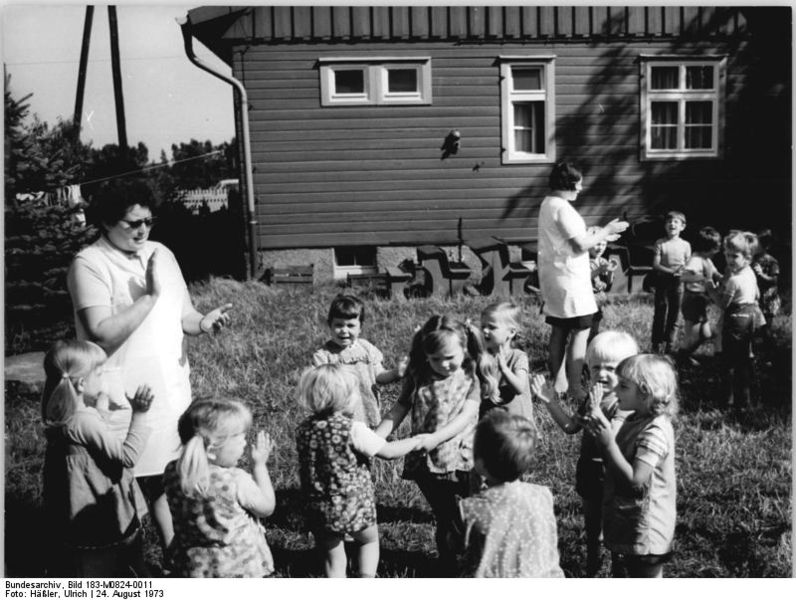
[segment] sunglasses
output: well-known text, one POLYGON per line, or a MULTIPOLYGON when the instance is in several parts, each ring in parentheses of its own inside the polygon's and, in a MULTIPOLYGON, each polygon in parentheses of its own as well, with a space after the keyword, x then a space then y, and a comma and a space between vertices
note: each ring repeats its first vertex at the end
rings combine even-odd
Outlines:
POLYGON ((144 219, 132 220, 121 219, 121 223, 125 224, 128 229, 134 230, 139 229, 143 224, 150 230, 156 221, 156 217, 149 217, 144 219))

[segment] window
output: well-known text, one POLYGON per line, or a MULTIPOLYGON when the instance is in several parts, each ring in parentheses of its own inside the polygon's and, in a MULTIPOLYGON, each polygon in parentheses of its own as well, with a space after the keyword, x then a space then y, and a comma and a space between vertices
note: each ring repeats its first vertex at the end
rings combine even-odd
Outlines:
POLYGON ((347 275, 376 274, 378 270, 377 263, 376 246, 343 246, 334 248, 334 256, 335 260, 334 269, 334 276, 335 280, 345 280, 347 275))
POLYGON ((502 151, 502 163, 554 162, 555 158, 554 123, 554 56, 542 57, 500 57, 501 93, 502 151))
POLYGON ((682 57, 641 57, 641 160, 703 158, 715 158, 721 155, 723 122, 723 104, 726 70, 726 58, 720 57, 689 60, 682 57))
POLYGON ((403 104, 431 104, 431 71, 430 58, 394 58, 377 57, 373 58, 320 58, 321 105, 326 106, 403 104))

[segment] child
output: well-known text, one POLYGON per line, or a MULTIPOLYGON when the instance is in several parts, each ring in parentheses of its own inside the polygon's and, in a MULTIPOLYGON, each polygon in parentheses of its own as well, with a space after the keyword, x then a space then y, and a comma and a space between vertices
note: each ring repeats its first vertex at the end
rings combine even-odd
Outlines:
MULTIPOLYGON (((605 259, 603 255, 607 247, 607 240, 603 239, 589 249, 590 264, 592 288, 597 306, 597 311, 594 315, 588 340, 589 343, 599 331, 599 327, 603 317, 603 308, 607 301, 607 294, 611 289, 614 278, 614 272, 618 265, 615 261, 605 259)), ((587 230, 590 235, 598 235, 600 228, 593 226, 587 230)))
POLYGON ((140 386, 133 397, 128 399, 132 409, 132 417, 126 437, 122 441, 114 435, 94 405, 107 403, 108 383, 102 369, 108 355, 97 345, 87 341, 57 341, 45 355, 44 366, 46 377, 43 395, 42 412, 47 442, 43 475, 43 492, 45 511, 57 549, 51 558, 50 576, 91 577, 128 577, 145 575, 139 517, 146 513, 144 498, 131 470, 145 445, 150 432, 143 418, 154 398, 148 386, 140 386))
POLYGON ((732 231, 724 238, 724 251, 726 263, 725 278, 721 288, 716 295, 719 306, 723 311, 722 322, 722 357, 725 369, 724 388, 724 399, 727 406, 734 406, 737 401, 748 408, 751 404, 751 384, 753 375, 752 342, 755 329, 766 322, 758 306, 759 294, 756 277, 750 266, 753 257, 757 250, 757 240, 754 234, 742 231, 732 231))
POLYGON ((482 402, 480 413, 481 417, 492 409, 498 406, 503 407, 511 413, 520 415, 533 420, 532 405, 528 381, 529 364, 527 354, 516 347, 520 325, 520 308, 512 302, 497 302, 486 307, 481 314, 481 326, 487 351, 495 357, 499 373, 499 398, 497 403, 485 398, 482 402))
POLYGON ((343 543, 346 537, 351 537, 358 547, 359 577, 375 577, 379 558, 379 548, 375 496, 369 467, 371 457, 397 458, 420 447, 425 435, 388 443, 350 415, 359 403, 358 383, 354 372, 339 364, 332 364, 309 368, 303 374, 298 385, 298 399, 313 414, 299 425, 296 433, 302 490, 307 504, 308 517, 318 548, 325 550, 325 570, 327 577, 345 577, 347 560, 343 543))
POLYGON ((683 271, 681 278, 684 283, 684 291, 681 308, 684 321, 684 341, 679 353, 679 357, 688 361, 695 366, 699 365, 691 354, 705 341, 711 338, 712 334, 707 314, 709 300, 708 291, 714 289, 722 277, 712 262, 712 257, 716 255, 721 247, 721 236, 715 228, 708 226, 701 228, 693 245, 693 254, 683 271))
POLYGON ((769 253, 774 240, 772 230, 763 228, 758 234, 759 251, 752 262, 752 269, 756 275, 758 287, 761 295, 760 302, 762 312, 766 322, 760 329, 764 340, 768 340, 770 336, 770 331, 774 316, 779 313, 781 302, 778 289, 779 264, 777 259, 769 253))
POLYGON ((584 427, 592 402, 596 402, 600 410, 607 420, 618 426, 625 415, 619 412, 616 388, 618 381, 616 370, 618 364, 627 357, 637 354, 639 350, 635 339, 627 333, 608 329, 594 337, 587 349, 586 359, 592 388, 589 396, 581 405, 576 415, 569 415, 558 401, 551 385, 540 375, 534 375, 531 386, 534 395, 544 402, 554 420, 565 433, 572 434, 583 431, 576 469, 576 491, 581 496, 586 536, 586 573, 588 577, 596 576, 602 564, 601 547, 603 487, 605 470, 600 450, 590 432, 584 427))
POLYGON ((463 527, 456 497, 468 497, 475 482, 471 480, 473 464, 472 441, 482 397, 493 397, 497 389, 494 362, 487 353, 479 330, 452 318, 437 315, 430 318, 413 337, 404 386, 397 400, 375 432, 386 439, 411 411, 412 434, 429 433, 420 449, 406 456, 403 477, 415 481, 429 504, 436 519, 436 538, 440 567, 439 576, 453 576, 456 572, 456 548, 461 546, 463 527))
POLYGON ((384 356, 374 345, 359 336, 365 320, 365 307, 361 300, 354 296, 340 294, 332 300, 327 319, 331 337, 324 346, 315 352, 312 358, 312 365, 341 363, 352 366, 359 376, 361 401, 354 414, 355 419, 367 423, 369 427, 375 427, 380 421, 381 415, 379 394, 377 384, 387 384, 402 377, 406 366, 405 359, 396 369, 385 370, 382 364, 384 356))
POLYGON ((181 416, 178 423, 178 432, 183 445, 180 457, 167 465, 164 474, 164 484, 174 523, 175 535, 170 551, 176 577, 265 577, 274 573, 273 560, 260 519, 269 516, 275 508, 275 496, 266 463, 272 450, 271 439, 260 430, 250 451, 252 475, 236 466, 247 446, 246 435, 252 423, 251 411, 241 402, 235 399, 211 398, 195 401, 181 416))
POLYGON ((524 417, 502 411, 492 411, 477 424, 474 441, 475 470, 487 481, 488 489, 473 497, 461 500, 460 506, 465 528, 465 546, 469 563, 474 563, 474 577, 562 577, 557 546, 557 527, 553 507, 553 498, 549 488, 520 481, 520 477, 531 468, 535 439, 535 426, 524 417))
POLYGON ((603 413, 595 408, 590 414, 592 431, 601 447, 606 467, 604 528, 607 547, 612 551, 612 574, 616 577, 662 577, 664 564, 670 559, 676 519, 675 441, 672 421, 678 409, 676 372, 669 358, 651 354, 639 354, 623 360, 617 368, 619 383, 616 389, 620 411, 633 411, 616 432, 603 413))
POLYGON ((666 236, 656 241, 654 250, 653 267, 655 274, 654 312, 652 330, 652 345, 655 353, 671 353, 673 349, 683 290, 680 277, 691 256, 691 245, 679 236, 686 226, 686 219, 684 213, 673 211, 666 214, 665 227, 666 236))

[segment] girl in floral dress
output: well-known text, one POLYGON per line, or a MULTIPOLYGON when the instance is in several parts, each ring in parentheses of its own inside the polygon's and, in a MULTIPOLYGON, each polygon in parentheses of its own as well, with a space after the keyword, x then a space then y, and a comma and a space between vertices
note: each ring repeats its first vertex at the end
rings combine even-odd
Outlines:
POLYGON ((494 359, 487 352, 479 329, 447 316, 436 315, 430 318, 413 338, 404 385, 398 400, 375 432, 385 438, 391 434, 411 412, 412 434, 428 433, 419 450, 411 453, 406 457, 403 477, 416 482, 431 508, 437 523, 436 540, 440 562, 438 576, 453 576, 457 572, 456 549, 461 546, 463 527, 457 497, 468 497, 478 481, 473 475, 472 441, 482 398, 496 400, 498 392, 497 372, 494 359))
POLYGON ((273 560, 259 519, 271 515, 275 507, 275 496, 266 463, 273 447, 269 437, 260 430, 250 451, 252 475, 236 466, 247 445, 246 436, 253 420, 249 409, 240 401, 229 399, 207 399, 194 402, 179 419, 178 428, 183 447, 180 458, 166 465, 164 479, 169 505, 174 518, 175 536, 170 549, 175 577, 264 577, 273 574, 273 560))
POLYGON ((325 555, 325 574, 329 577, 345 577, 347 562, 344 541, 352 541, 358 546, 358 577, 375 577, 379 558, 379 546, 374 488, 370 472, 370 459, 374 456, 390 459, 399 457, 419 447, 423 440, 421 436, 388 443, 351 416, 360 402, 358 380, 352 369, 338 363, 309 368, 303 373, 298 386, 298 401, 313 413, 299 425, 296 432, 301 487, 306 507, 306 515, 317 546, 325 555))

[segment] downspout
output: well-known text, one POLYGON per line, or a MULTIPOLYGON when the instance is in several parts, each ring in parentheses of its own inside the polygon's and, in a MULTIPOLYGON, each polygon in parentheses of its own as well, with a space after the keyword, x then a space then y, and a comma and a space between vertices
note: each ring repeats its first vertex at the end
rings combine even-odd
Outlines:
POLYGON ((253 185, 251 150, 248 111, 249 106, 245 88, 241 82, 230 76, 215 70, 194 54, 192 42, 192 27, 189 16, 187 14, 181 21, 178 17, 177 21, 181 28, 184 42, 185 53, 190 61, 199 68, 232 85, 239 94, 242 132, 242 142, 244 153, 243 161, 244 165, 244 185, 246 190, 249 232, 250 278, 255 279, 258 275, 257 224, 253 185))

